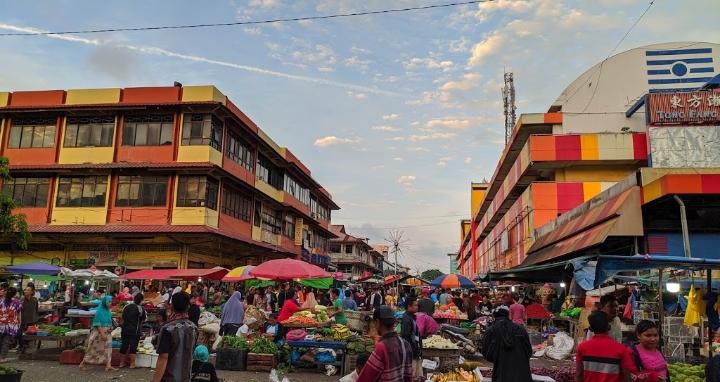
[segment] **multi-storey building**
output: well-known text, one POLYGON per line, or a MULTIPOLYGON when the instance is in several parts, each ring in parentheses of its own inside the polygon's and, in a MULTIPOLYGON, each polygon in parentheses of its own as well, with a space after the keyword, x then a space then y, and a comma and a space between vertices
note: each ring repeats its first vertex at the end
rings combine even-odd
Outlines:
POLYGON ((276 257, 311 255, 318 263, 326 263, 331 211, 339 208, 325 189, 314 180, 309 169, 288 149, 277 144, 222 93, 213 86, 184 86, 177 84, 172 87, 158 87, 0 92, 0 155, 9 158, 13 180, 3 185, 3 191, 14 196, 21 206, 17 212, 25 214, 32 236, 28 250, 20 251, 8 242, 1 244, 1 263, 11 263, 44 260, 66 265, 124 266, 128 268, 232 266, 257 263, 276 257))
POLYGON ((688 215, 696 234, 692 235, 697 251, 720 231, 717 221, 703 224, 703 216, 716 216, 717 193, 711 184, 720 176, 714 168, 720 167, 715 144, 716 129, 682 128, 677 125, 717 124, 718 118, 692 119, 691 107, 710 115, 714 92, 666 98, 666 110, 651 104, 647 111, 639 106, 658 92, 685 92, 702 86, 720 72, 720 45, 705 43, 668 43, 637 48, 617 55, 596 65, 572 82, 545 113, 521 114, 489 183, 471 185, 471 219, 461 222, 462 239, 458 257, 460 272, 470 276, 511 268, 565 260, 583 255, 657 253, 681 255, 680 222, 675 195, 690 201, 688 215), (656 115, 657 111, 684 112, 685 119, 660 130, 656 115))
POLYGON ((387 254, 387 247, 376 248, 369 244, 369 239, 365 238, 359 238, 351 235, 346 232, 344 225, 331 225, 330 228, 336 237, 329 240, 329 251, 331 262, 336 265, 338 272, 343 273, 344 280, 356 280, 370 277, 378 273, 382 274, 383 266, 384 253, 387 254))

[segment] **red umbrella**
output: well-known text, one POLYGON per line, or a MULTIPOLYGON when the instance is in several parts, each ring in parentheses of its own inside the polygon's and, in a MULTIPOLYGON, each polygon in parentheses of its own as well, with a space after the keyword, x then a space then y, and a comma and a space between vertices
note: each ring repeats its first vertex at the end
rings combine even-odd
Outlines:
POLYGON ((299 279, 309 279, 330 277, 330 274, 321 268, 304 261, 291 259, 279 259, 267 261, 257 266, 250 271, 250 276, 261 279, 273 280, 277 281, 299 279))

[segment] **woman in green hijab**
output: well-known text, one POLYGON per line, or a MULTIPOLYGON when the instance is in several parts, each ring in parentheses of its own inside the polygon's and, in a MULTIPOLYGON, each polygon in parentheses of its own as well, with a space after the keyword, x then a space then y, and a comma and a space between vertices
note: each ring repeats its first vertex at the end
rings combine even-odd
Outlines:
POLYGON ((92 329, 89 337, 86 351, 83 360, 80 365, 80 368, 84 368, 86 364, 105 365, 105 371, 116 371, 117 369, 111 366, 112 352, 112 343, 111 332, 113 327, 112 316, 110 309, 111 307, 112 296, 106 295, 101 298, 92 322, 92 329))

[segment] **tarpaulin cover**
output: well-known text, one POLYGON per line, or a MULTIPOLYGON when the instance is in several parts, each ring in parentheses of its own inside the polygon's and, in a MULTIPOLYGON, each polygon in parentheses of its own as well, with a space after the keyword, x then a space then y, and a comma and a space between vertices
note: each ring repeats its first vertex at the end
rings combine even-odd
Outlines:
POLYGON ((646 270, 666 268, 692 270, 715 269, 720 269, 720 260, 715 259, 695 258, 690 258, 674 256, 650 256, 637 255, 635 256, 598 256, 594 285, 597 286, 621 272, 646 270))
POLYGON ((60 273, 61 267, 45 263, 32 263, 28 264, 10 266, 6 266, 5 269, 8 273, 24 274, 43 275, 56 275, 60 273))
POLYGON ((146 270, 142 270, 125 274, 123 277, 124 279, 139 280, 169 280, 174 279, 193 280, 200 277, 202 278, 214 280, 219 280, 228 272, 227 269, 219 267, 208 269, 168 269, 146 270))
POLYGON ((332 276, 327 278, 315 279, 310 279, 300 280, 300 284, 313 288, 320 289, 328 289, 332 286, 333 282, 332 276))

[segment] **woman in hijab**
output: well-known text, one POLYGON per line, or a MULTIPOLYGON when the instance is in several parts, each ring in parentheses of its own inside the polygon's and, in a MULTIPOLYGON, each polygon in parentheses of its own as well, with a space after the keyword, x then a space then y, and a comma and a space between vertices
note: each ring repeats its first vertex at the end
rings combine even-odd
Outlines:
POLYGON ((315 295, 310 288, 305 288, 305 300, 302 304, 300 308, 302 310, 308 310, 313 311, 316 305, 318 305, 315 295))
POLYGON ((112 352, 112 339, 110 333, 113 327, 111 311, 110 312, 112 297, 105 294, 101 299, 92 322, 92 330, 88 339, 87 349, 83 359, 80 364, 80 368, 84 369, 86 364, 105 364, 105 371, 116 371, 117 369, 111 366, 112 352))
POLYGON ((525 382, 532 382, 530 367, 530 358, 532 354, 532 349, 528 335, 525 329, 509 320, 509 307, 502 305, 494 310, 493 315, 495 320, 483 337, 483 347, 482 352, 487 360, 493 363, 493 369, 492 382, 504 381, 525 382))
POLYGON ((221 320, 221 328, 220 333, 221 335, 228 334, 235 334, 242 324, 245 312, 245 308, 240 291, 235 291, 225 304, 223 308, 221 320))

